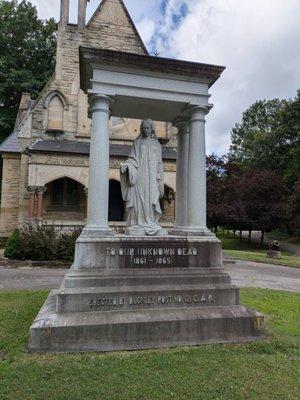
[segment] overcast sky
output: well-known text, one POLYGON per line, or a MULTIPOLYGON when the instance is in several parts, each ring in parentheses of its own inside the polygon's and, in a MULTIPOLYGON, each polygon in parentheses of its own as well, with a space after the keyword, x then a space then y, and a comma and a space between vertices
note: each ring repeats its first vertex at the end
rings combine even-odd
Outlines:
MULTIPOLYGON (((230 143, 230 132, 235 123, 240 121, 242 112, 258 99, 279 97, 284 98, 295 97, 300 84, 300 0, 123 0, 150 52, 157 50, 161 56, 222 65, 227 67, 221 78, 211 89, 211 101, 216 105, 207 117, 207 152, 222 154, 228 150, 230 143)), ((60 0, 30 0, 37 6, 40 18, 53 17, 58 20, 60 0)), ((77 0, 71 0, 71 21, 76 23, 77 0)), ((101 0, 90 0, 88 12, 89 17, 101 0)))

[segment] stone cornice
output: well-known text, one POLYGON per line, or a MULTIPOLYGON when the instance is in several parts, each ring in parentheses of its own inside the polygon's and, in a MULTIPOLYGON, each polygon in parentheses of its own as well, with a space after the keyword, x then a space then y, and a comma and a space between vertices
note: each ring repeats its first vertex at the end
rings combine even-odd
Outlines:
POLYGON ((92 76, 91 66, 99 64, 100 59, 102 65, 114 65, 120 67, 140 69, 145 71, 160 72, 177 75, 181 75, 185 77, 192 77, 207 82, 211 86, 218 80, 225 67, 208 64, 157 57, 133 53, 116 51, 110 50, 80 47, 79 51, 80 55, 81 87, 85 92, 89 87, 92 76), (87 75, 84 71, 89 71, 87 75))

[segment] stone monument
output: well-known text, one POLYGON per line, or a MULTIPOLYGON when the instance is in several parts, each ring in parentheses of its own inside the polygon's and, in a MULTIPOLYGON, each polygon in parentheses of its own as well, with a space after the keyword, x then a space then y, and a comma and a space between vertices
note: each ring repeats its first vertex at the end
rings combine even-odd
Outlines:
POLYGON ((133 236, 162 236, 167 234, 167 231, 161 228, 158 223, 162 213, 160 204, 160 200, 164 194, 164 185, 162 153, 162 148, 155 135, 155 126, 153 120, 147 119, 142 122, 141 126, 140 135, 135 141, 128 160, 120 165, 121 177, 121 186, 123 199, 126 203, 127 215, 127 227, 125 234, 133 236))
POLYGON ((106 50, 80 48, 81 88, 89 94, 92 117, 92 131, 90 157, 88 211, 87 224, 77 241, 74 262, 58 291, 52 291, 30 329, 29 350, 39 352, 65 352, 126 350, 222 342, 238 342, 262 339, 264 335, 264 315, 239 305, 239 288, 232 285, 230 277, 223 269, 221 242, 206 228, 206 217, 205 116, 213 106, 208 103, 210 86, 218 79, 224 68, 216 66, 106 50), (108 226, 109 115, 143 119, 140 136, 136 139, 129 157, 120 167, 123 196, 127 204, 127 230, 125 235, 116 235, 108 226), (161 148, 155 137, 154 125, 151 120, 171 121, 178 129, 177 189, 176 194, 176 222, 173 230, 167 234, 159 225, 160 208, 159 201, 163 189, 163 173, 161 159, 161 148))

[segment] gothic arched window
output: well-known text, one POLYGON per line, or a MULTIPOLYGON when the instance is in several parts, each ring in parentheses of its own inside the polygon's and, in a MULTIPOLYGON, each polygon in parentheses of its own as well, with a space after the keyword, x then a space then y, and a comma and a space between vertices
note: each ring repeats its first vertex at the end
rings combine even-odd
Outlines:
POLYGON ((48 95, 46 99, 44 104, 44 108, 47 109, 47 120, 46 129, 48 130, 63 131, 64 121, 64 111, 68 109, 68 105, 64 96, 60 92, 55 90, 48 95))
POLYGON ((54 96, 51 100, 49 104, 48 111, 48 119, 47 130, 63 130, 64 109, 61 101, 58 96, 54 96))

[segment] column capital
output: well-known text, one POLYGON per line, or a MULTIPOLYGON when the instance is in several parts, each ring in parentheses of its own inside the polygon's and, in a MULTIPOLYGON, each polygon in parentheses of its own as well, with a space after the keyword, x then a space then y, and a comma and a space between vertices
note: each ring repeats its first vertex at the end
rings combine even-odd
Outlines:
POLYGON ((45 193, 47 191, 47 187, 45 186, 38 186, 36 187, 36 191, 38 194, 42 194, 45 193))
POLYGON ((27 191, 33 193, 37 192, 36 191, 36 186, 27 186, 27 191))
POLYGON ((185 133, 189 133, 189 125, 190 119, 186 116, 187 117, 183 116, 182 117, 178 117, 173 120, 172 125, 176 127, 179 131, 185 133))
POLYGON ((114 101, 115 100, 111 97, 106 95, 98 94, 92 94, 89 100, 90 105, 89 108, 89 113, 92 114, 98 111, 105 112, 109 114, 110 114, 110 106, 114 101))
POLYGON ((188 113, 190 117, 190 121, 196 120, 200 120, 203 122, 205 122, 205 117, 210 111, 213 106, 214 105, 210 104, 206 106, 191 105, 186 108, 186 110, 188 113))
POLYGON ((27 186, 27 191, 31 193, 36 193, 38 194, 45 193, 47 189, 48 188, 44 185, 45 186, 27 186))
POLYGON ((207 114, 208 114, 213 107, 213 104, 209 104, 204 106, 196 105, 190 105, 185 109, 190 113, 197 112, 201 112, 206 115, 207 114))

